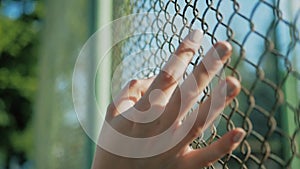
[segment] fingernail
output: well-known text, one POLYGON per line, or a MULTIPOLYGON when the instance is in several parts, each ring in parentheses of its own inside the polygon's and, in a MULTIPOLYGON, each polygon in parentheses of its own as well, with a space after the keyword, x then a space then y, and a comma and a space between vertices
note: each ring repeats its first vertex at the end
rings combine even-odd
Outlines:
POLYGON ((233 138, 232 141, 235 143, 241 142, 244 137, 245 137, 246 133, 243 131, 239 131, 241 132, 236 133, 233 138))
POLYGON ((221 96, 225 96, 229 97, 233 95, 234 95, 236 88, 236 86, 227 80, 222 80, 221 85, 220 92, 221 96))
POLYGON ((216 47, 216 49, 218 56, 217 55, 213 55, 219 59, 221 59, 226 56, 227 56, 228 52, 232 50, 232 49, 231 45, 227 42, 221 42, 223 43, 218 43, 216 47))
POLYGON ((233 83, 229 82, 227 82, 226 85, 226 95, 229 97, 233 95, 235 93, 236 87, 233 83))
POLYGON ((197 44, 202 42, 203 34, 201 30, 194 30, 189 34, 189 38, 192 42, 197 44))

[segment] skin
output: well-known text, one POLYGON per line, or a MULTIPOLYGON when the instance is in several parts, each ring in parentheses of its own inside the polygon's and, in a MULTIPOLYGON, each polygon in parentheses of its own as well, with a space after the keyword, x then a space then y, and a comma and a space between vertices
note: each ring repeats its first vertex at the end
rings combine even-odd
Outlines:
MULTIPOLYGON (((92 168, 97 169, 196 169, 210 165, 228 153, 237 148, 245 136, 245 131, 240 128, 233 129, 227 133, 220 139, 205 148, 194 150, 190 150, 189 145, 193 139, 197 138, 215 119, 230 102, 238 95, 241 87, 239 81, 233 77, 227 77, 218 84, 214 89, 212 95, 195 109, 191 116, 186 116, 191 107, 195 104, 201 92, 206 87, 217 72, 222 68, 224 63, 230 58, 232 51, 231 45, 227 42, 218 42, 214 46, 206 55, 202 61, 182 83, 178 83, 195 53, 200 47, 202 33, 198 30, 195 30, 186 37, 158 75, 149 79, 137 80, 132 80, 121 92, 108 107, 106 117, 106 122, 116 130, 121 133, 128 136, 138 138, 145 138, 157 135, 170 128, 172 132, 170 136, 184 134, 183 138, 171 148, 164 152, 148 157, 135 158, 122 156, 106 150, 99 146, 97 147, 92 168), (157 118, 146 123, 141 123, 130 120, 124 117, 130 117, 133 119, 145 120, 144 115, 152 115, 162 110, 161 114, 158 114, 157 118), (182 122, 183 117, 187 118, 182 122), (188 126, 192 127, 187 131, 188 126)), ((106 129, 104 125, 100 138, 106 138, 109 140, 110 136, 103 134, 106 129)), ((137 151, 150 151, 151 148, 146 147, 137 151)), ((154 142, 149 142, 150 147, 157 144, 154 142)), ((119 146, 115 142, 111 142, 112 146, 119 146)), ((134 151, 135 147, 133 146, 128 148, 134 151)))

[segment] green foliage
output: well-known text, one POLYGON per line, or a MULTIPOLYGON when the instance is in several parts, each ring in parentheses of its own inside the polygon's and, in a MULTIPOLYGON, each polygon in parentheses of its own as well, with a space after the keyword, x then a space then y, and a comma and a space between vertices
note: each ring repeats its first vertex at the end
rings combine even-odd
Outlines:
POLYGON ((38 48, 38 44, 41 13, 41 4, 35 2, 35 9, 31 14, 23 13, 17 18, 11 18, 4 13, 4 5, 0 4, 0 11, 2 15, 0 15, 0 134, 1 132, 0 146, 0 168, 4 167, 8 168, 9 163, 12 157, 17 158, 17 160, 20 164, 28 160, 28 156, 33 148, 32 141, 33 143, 32 129, 30 123, 33 110, 33 101, 36 89, 36 71, 38 48))

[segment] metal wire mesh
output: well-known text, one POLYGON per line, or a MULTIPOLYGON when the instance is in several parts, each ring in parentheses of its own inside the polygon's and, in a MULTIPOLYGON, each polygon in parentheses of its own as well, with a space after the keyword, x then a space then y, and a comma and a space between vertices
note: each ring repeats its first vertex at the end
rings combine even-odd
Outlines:
MULTIPOLYGON (((220 40, 225 40, 231 43, 234 48, 233 56, 224 68, 227 75, 233 75, 241 81, 242 90, 239 96, 227 107, 223 113, 218 126, 212 128, 211 135, 208 140, 197 139, 191 144, 193 148, 200 148, 209 144, 219 138, 226 132, 236 127, 243 127, 247 132, 247 136, 238 149, 232 153, 221 159, 209 168, 292 168, 299 167, 300 155, 299 151, 300 141, 300 106, 299 101, 300 77, 297 52, 300 48, 299 26, 300 20, 300 10, 292 17, 286 14, 288 11, 282 9, 284 3, 279 0, 256 0, 245 2, 234 0, 187 0, 183 1, 173 0, 164 1, 160 0, 134 0, 114 6, 114 18, 134 13, 153 12, 165 16, 166 22, 162 23, 158 17, 154 22, 159 25, 159 31, 155 34, 148 34, 146 29, 137 25, 136 29, 144 29, 145 34, 141 34, 127 39, 113 48, 113 68, 132 53, 151 48, 151 56, 142 56, 125 63, 126 73, 123 77, 126 82, 130 76, 136 75, 137 71, 144 67, 155 67, 159 70, 168 58, 168 53, 172 53, 185 36, 187 32, 193 29, 202 29, 206 37, 210 39, 210 43, 214 44, 220 40), (176 19, 182 21, 181 27, 174 23, 176 19), (171 35, 165 33, 172 31, 171 35)), ((202 46, 189 66, 190 70, 200 62, 207 49, 202 46)), ((200 102, 209 94, 211 88, 207 87, 200 102)), ((141 72, 141 77, 149 76, 149 71, 141 72)), ((153 22, 146 28, 152 30, 153 22)), ((115 4, 120 4, 120 1, 115 0, 115 4)))

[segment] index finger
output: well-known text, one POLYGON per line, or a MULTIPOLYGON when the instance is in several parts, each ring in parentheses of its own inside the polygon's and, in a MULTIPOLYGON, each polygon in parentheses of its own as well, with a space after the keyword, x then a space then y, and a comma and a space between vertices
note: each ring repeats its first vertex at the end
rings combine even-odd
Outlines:
MULTIPOLYGON (((141 102, 144 102, 145 99, 148 100, 149 96, 153 90, 157 89, 161 91, 164 96, 159 95, 151 96, 154 99, 150 99, 158 103, 166 103, 169 99, 178 84, 178 82, 182 77, 188 65, 192 59, 195 53, 200 47, 201 41, 202 43, 203 34, 201 30, 194 30, 188 34, 180 44, 176 51, 171 57, 164 67, 162 69, 145 94, 141 102), (161 100, 164 99, 166 100, 161 100)), ((138 103, 136 106, 140 107, 139 106, 138 103)), ((141 104, 144 105, 145 103, 141 104)))

